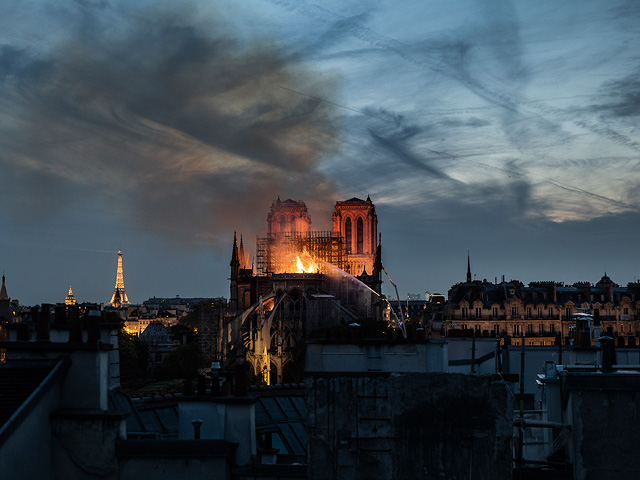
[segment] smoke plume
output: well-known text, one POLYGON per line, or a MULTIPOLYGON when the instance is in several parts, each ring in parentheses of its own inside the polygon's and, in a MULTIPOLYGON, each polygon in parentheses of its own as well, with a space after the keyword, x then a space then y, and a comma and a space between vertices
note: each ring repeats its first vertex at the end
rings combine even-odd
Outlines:
POLYGON ((188 243, 229 245, 229 232, 235 229, 263 230, 269 205, 278 195, 303 199, 313 206, 335 201, 333 184, 318 171, 319 158, 332 150, 337 127, 331 104, 318 99, 334 95, 335 80, 309 70, 299 56, 258 35, 236 35, 237 29, 229 26, 222 15, 209 15, 205 21, 184 2, 168 10, 117 6, 107 2, 79 2, 67 10, 49 12, 46 30, 56 33, 33 42, 16 40, 0 47, 0 167, 6 174, 8 193, 15 198, 15 219, 62 213, 69 205, 106 202, 110 216, 173 237, 188 237, 188 243))

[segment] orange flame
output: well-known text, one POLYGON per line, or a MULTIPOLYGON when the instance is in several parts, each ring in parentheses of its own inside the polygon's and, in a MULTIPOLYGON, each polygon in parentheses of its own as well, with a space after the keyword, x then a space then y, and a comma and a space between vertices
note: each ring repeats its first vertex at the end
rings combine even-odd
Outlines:
POLYGON ((317 270, 317 266, 314 261, 310 261, 309 267, 305 268, 299 256, 296 256, 296 265, 298 269, 298 273, 314 273, 314 266, 315 266, 317 270))

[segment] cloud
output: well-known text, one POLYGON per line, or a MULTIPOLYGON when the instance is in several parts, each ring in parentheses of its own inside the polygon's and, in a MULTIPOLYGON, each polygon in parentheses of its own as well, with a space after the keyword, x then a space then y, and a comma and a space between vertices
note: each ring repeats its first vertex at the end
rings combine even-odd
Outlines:
POLYGON ((606 82, 602 86, 603 94, 610 102, 594 106, 594 109, 599 112, 602 116, 625 117, 635 117, 640 116, 640 78, 639 80, 640 68, 633 73, 622 78, 606 82))
POLYGON ((309 202, 328 205, 336 188, 318 169, 322 156, 333 152, 337 127, 333 105, 318 99, 334 96, 337 78, 311 71, 297 56, 266 38, 236 38, 234 30, 213 14, 204 27, 181 3, 169 8, 115 6, 107 2, 79 2, 52 18, 64 32, 53 43, 29 48, 5 43, 0 50, 0 102, 0 165, 12 180, 8 206, 16 219, 36 218, 62 211, 72 203, 105 201, 125 218, 149 229, 180 239, 188 228, 191 242, 228 244, 228 233, 237 227, 263 229, 265 207, 280 194, 305 197, 309 202))

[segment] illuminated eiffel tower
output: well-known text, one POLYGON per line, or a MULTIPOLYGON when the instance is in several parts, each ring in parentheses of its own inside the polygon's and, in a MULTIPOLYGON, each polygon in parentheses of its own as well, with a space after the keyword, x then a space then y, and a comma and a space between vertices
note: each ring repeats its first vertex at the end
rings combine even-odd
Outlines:
POLYGON ((122 258, 122 251, 118 251, 118 257, 117 272, 115 288, 110 302, 109 303, 110 306, 115 307, 128 306, 129 304, 128 298, 125 291, 123 275, 122 258))

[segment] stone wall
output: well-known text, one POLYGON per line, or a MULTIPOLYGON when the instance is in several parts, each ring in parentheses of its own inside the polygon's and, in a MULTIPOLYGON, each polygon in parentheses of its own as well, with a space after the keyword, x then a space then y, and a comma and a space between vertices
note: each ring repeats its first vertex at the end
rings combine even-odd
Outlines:
POLYGON ((353 479, 446 478, 455 479, 477 478, 510 479, 512 463, 512 414, 514 404, 505 384, 490 377, 440 373, 409 373, 369 375, 317 375, 307 378, 307 394, 309 453, 309 479, 353 479))

